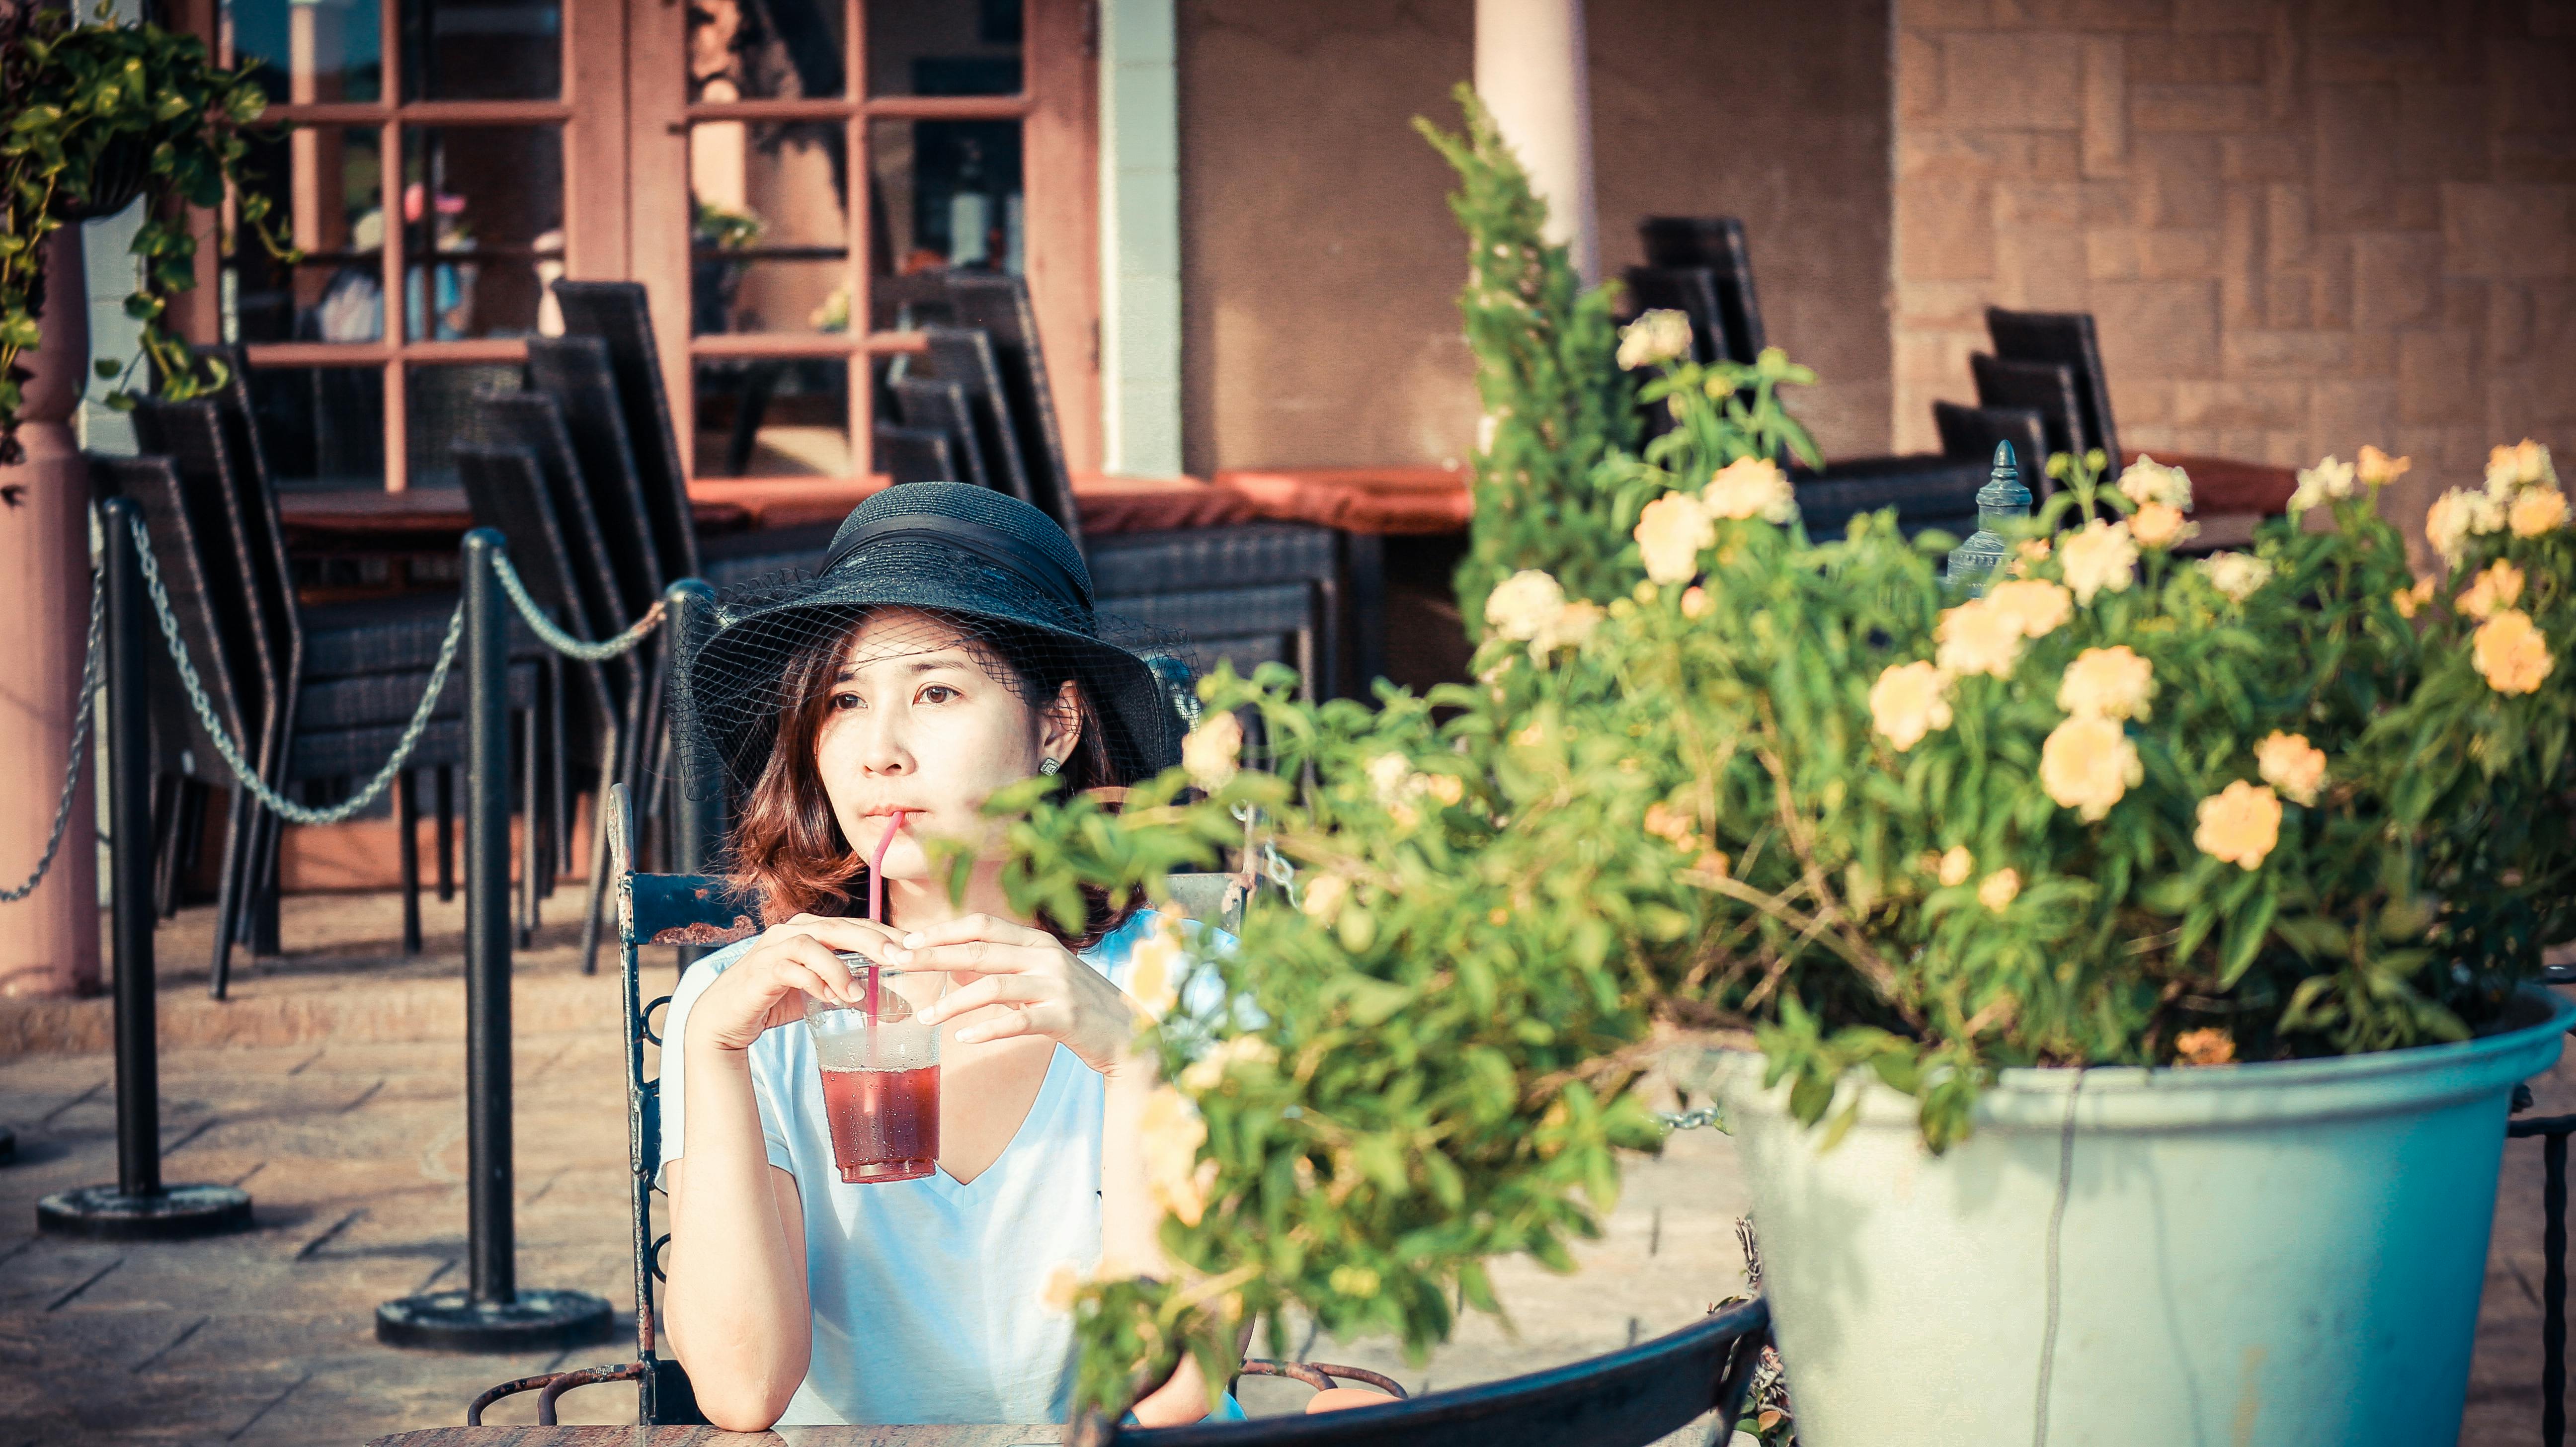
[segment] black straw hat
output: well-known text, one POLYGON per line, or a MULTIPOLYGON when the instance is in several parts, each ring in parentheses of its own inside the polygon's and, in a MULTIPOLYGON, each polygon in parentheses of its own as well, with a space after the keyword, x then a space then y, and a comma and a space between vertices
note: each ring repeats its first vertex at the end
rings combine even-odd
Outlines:
POLYGON ((774 742, 783 710, 798 702, 783 696, 784 673, 794 656, 815 642, 842 639, 874 608, 899 607, 932 614, 938 625, 871 653, 885 656, 947 645, 959 633, 989 645, 989 672, 1034 704, 1024 684, 1046 690, 1068 677, 1078 680, 1102 725, 1115 783, 1146 778, 1177 761, 1185 711, 1196 703, 1176 639, 1099 617, 1086 564, 1060 527, 1036 507, 968 483, 932 482, 890 486, 852 511, 837 532, 818 574, 783 574, 724 592, 716 601, 715 626, 682 647, 674 669, 673 708, 681 739, 740 788, 758 780, 774 742))

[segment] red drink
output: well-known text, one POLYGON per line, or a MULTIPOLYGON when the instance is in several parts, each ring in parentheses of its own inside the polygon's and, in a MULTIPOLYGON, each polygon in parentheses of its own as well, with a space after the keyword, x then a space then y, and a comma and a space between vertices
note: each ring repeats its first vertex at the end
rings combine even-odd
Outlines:
POLYGON ((837 1165, 844 1183, 886 1183, 927 1177, 936 1167, 940 1143, 939 1068, 934 1064, 912 1069, 822 1069, 821 1076, 825 1107, 837 1165))

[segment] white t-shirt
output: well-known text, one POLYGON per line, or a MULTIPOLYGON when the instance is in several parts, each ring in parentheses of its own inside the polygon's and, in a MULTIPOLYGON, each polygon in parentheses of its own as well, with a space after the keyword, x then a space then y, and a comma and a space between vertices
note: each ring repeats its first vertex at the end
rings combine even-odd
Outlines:
MULTIPOLYGON (((780 1424, 1060 1423, 1069 1417, 1073 1380, 1073 1321, 1038 1300, 1046 1278, 1061 1263, 1088 1270, 1100 1257, 1104 1078, 1059 1044, 1029 1113, 998 1159, 971 1183, 961 1184, 943 1170, 906 1182, 849 1185, 839 1179, 808 1031, 801 1027, 769 1029, 750 1049, 750 1065, 769 1162, 796 1177, 802 1202, 814 1334, 809 1368, 780 1424)), ((747 940, 712 954, 691 967, 672 998, 662 1038, 683 1042, 692 1003, 753 944, 747 940)), ((661 1060, 661 1158, 666 1164, 684 1154, 684 1050, 666 1047, 661 1060)), ((1154 912, 1142 911, 1080 958, 1125 989, 1134 946, 1157 922, 1154 912)))

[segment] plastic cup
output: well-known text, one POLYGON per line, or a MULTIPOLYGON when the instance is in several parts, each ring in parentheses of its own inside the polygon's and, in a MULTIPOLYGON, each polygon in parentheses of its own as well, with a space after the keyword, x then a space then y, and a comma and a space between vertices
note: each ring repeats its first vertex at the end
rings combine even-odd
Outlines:
POLYGON ((819 1063, 825 1112, 842 1181, 854 1184, 895 1182, 926 1177, 936 1170, 940 1144, 939 1029, 921 1020, 918 1013, 946 992, 947 976, 944 971, 905 971, 879 966, 854 953, 839 956, 862 986, 862 999, 852 1003, 808 997, 804 1019, 819 1063))

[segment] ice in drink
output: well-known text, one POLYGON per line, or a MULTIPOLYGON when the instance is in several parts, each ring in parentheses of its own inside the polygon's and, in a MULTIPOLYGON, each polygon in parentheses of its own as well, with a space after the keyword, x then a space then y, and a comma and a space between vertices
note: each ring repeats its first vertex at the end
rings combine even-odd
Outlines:
POLYGON ((924 1178, 936 1168, 940 1143, 939 1068, 935 1065, 906 1070, 824 1068, 821 1073, 824 1102, 837 1164, 844 1183, 882 1183, 924 1178))

